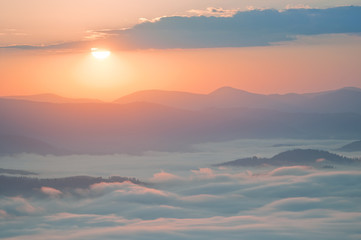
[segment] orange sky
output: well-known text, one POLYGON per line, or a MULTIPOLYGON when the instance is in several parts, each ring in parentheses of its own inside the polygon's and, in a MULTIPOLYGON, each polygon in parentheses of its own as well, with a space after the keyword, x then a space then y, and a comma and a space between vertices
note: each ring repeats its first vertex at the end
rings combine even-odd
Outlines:
MULTIPOLYGON (((187 41, 203 48, 194 49, 192 44, 185 46, 181 45, 188 40, 182 36, 184 21, 166 20, 159 25, 174 21, 166 34, 163 29, 148 25, 149 30, 137 24, 141 18, 152 19, 167 16, 199 16, 211 16, 231 19, 238 10, 280 8, 279 14, 290 8, 310 9, 310 7, 322 9, 340 6, 336 1, 308 0, 276 1, 252 0, 239 1, 209 0, 155 0, 150 2, 146 0, 123 1, 113 0, 80 0, 76 1, 64 0, 11 0, 0 0, 0 96, 52 93, 67 97, 80 98, 96 98, 109 101, 139 90, 154 89, 185 91, 200 93, 208 93, 222 86, 229 86, 257 93, 269 93, 310 92, 321 91, 349 86, 361 87, 361 35, 346 35, 346 33, 359 33, 357 21, 350 25, 346 17, 343 34, 318 34, 327 33, 328 25, 322 25, 314 35, 299 37, 298 40, 287 39, 289 32, 284 35, 282 26, 274 33, 283 35, 279 40, 266 39, 255 47, 226 48, 233 44, 216 45, 212 48, 195 38, 187 41), (117 49, 107 46, 112 53, 108 59, 100 60, 91 56, 90 49, 105 46, 89 46, 89 51, 84 51, 77 45, 69 47, 53 47, 31 50, 6 48, 15 45, 47 46, 62 43, 95 43, 91 41, 83 42, 95 34, 107 34, 104 43, 112 44, 110 39, 116 35, 121 36, 115 43, 117 49), (162 40, 174 35, 175 46, 162 40), (289 41, 272 46, 266 45, 285 40, 289 41), (136 50, 131 50, 127 43, 133 44, 132 40, 136 50), (125 38, 131 34, 141 37, 137 38, 125 38), (134 32, 130 33, 123 28, 133 28, 134 32), (153 34, 138 35, 145 32, 153 34), (172 48, 181 47, 181 49, 161 49, 172 48), (129 49, 120 52, 120 48, 129 49), (143 28, 143 32, 136 31, 143 28), (215 48, 221 46, 225 48, 215 48)), ((269 29, 257 25, 254 41, 261 39, 269 29)), ((257 21, 250 20, 241 35, 247 37, 247 29, 253 29, 257 21)), ((342 4, 360 6, 360 0, 345 0, 342 4)), ((203 29, 215 31, 212 36, 220 36, 219 31, 211 24, 203 29)), ((229 36, 225 43, 231 42, 238 37, 229 32, 224 36, 229 36)), ((339 29, 335 29, 332 33, 339 33, 339 29)), ((197 28, 193 32, 197 37, 197 28)), ((299 36, 297 32, 291 36, 299 36)), ((336 25, 331 21, 330 25, 336 25)))
POLYGON ((54 93, 68 97, 78 97, 96 98, 109 101, 138 90, 155 89, 174 90, 207 93, 223 86, 230 86, 253 92, 264 93, 311 92, 350 86, 361 87, 361 66, 361 43, 358 37, 345 37, 333 36, 334 42, 330 36, 327 43, 322 39, 308 37, 291 44, 276 46, 241 48, 155 50, 122 51, 112 52, 111 56, 104 60, 98 60, 91 56, 90 52, 70 53, 51 53, 35 51, 1 50, 0 61, 0 95, 23 95, 43 93, 54 93))

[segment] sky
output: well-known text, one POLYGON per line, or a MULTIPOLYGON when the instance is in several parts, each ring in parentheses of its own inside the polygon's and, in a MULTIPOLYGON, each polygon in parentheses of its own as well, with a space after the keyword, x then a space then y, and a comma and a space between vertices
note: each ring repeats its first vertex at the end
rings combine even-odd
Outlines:
POLYGON ((72 1, 18 0, 10 1, 0 0, 0 96, 52 93, 74 98, 94 98, 109 101, 139 90, 157 89, 208 93, 222 86, 230 86, 248 91, 267 94, 295 92, 299 93, 329 90, 348 86, 361 87, 361 28, 359 24, 361 16, 361 1, 354 0, 342 1, 276 1, 196 0, 188 1, 164 0, 146 1, 86 0, 72 1), (91 47, 112 51, 110 57, 102 60, 94 58, 91 54, 91 47))

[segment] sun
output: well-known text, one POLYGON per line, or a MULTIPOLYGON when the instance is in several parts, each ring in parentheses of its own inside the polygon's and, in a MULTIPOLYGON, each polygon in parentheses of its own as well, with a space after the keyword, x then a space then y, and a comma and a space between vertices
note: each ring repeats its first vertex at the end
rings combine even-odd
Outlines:
POLYGON ((92 48, 91 50, 91 54, 97 59, 105 59, 109 57, 111 53, 109 50, 100 49, 96 48, 92 48))

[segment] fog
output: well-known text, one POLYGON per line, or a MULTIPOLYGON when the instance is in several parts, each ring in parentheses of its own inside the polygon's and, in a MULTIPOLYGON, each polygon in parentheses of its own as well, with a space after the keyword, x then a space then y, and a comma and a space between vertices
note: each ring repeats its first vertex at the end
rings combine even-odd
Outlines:
POLYGON ((359 156, 358 153, 351 153, 339 152, 334 150, 354 140, 305 140, 283 139, 264 140, 256 139, 244 139, 232 141, 200 144, 193 146, 192 151, 188 152, 147 152, 142 155, 128 155, 124 154, 104 155, 82 155, 60 156, 43 156, 31 154, 21 154, 10 156, 1 157, 0 159, 2 168, 25 170, 38 173, 40 177, 61 177, 79 175, 102 176, 120 175, 121 176, 136 177, 144 180, 163 170, 174 172, 181 175, 186 174, 191 170, 205 167, 209 167, 214 164, 252 156, 263 157, 270 157, 283 151, 296 148, 303 148, 320 149, 329 151, 352 157, 359 156), (287 146, 274 147, 279 145, 285 145, 287 146))
POLYGON ((280 139, 278 140, 242 140, 223 143, 206 144, 194 146, 194 151, 186 153, 172 153, 152 152, 139 156, 122 155, 100 156, 39 156, 27 154, 1 158, 1 167, 39 172, 40 177, 59 177, 83 174, 94 176, 103 176, 118 175, 138 178, 150 184, 138 185, 130 182, 114 183, 96 183, 87 188, 61 191, 55 188, 45 187, 38 189, 38 195, 30 197, 19 196, 11 197, 0 196, 0 237, 4 239, 20 240, 85 239, 250 239, 360 239, 361 233, 359 226, 361 219, 361 168, 337 167, 333 169, 320 169, 307 166, 244 168, 214 168, 212 164, 254 155, 268 157, 288 149, 296 148, 309 148, 333 150, 350 141, 346 140, 308 141, 280 139), (274 147, 275 144, 285 144, 289 146, 274 147))

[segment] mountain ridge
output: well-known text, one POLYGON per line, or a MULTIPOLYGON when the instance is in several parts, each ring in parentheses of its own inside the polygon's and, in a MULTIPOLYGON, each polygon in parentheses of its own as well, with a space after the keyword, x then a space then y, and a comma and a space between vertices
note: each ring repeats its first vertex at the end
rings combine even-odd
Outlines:
POLYGON ((25 95, 4 96, 1 96, 0 98, 7 99, 23 100, 30 101, 39 102, 60 103, 93 103, 97 102, 99 103, 103 101, 97 99, 81 98, 69 98, 61 96, 56 94, 48 93, 41 93, 43 94, 25 95))
POLYGON ((306 93, 300 94, 296 93, 278 94, 263 94, 253 93, 235 88, 226 86, 217 89, 207 94, 200 94, 176 91, 156 90, 146 90, 133 93, 117 99, 112 102, 124 104, 134 102, 149 102, 177 108, 192 110, 198 110, 210 108, 228 108, 243 107, 267 109, 294 112, 319 112, 323 113, 346 112, 353 112, 361 114, 361 109, 357 103, 361 103, 361 89, 353 87, 346 87, 334 90, 311 93, 306 93))
POLYGON ((357 140, 359 141, 355 141, 345 145, 338 149, 340 151, 352 152, 361 151, 361 140, 357 140))
MULTIPOLYGON (((224 86, 205 94, 188 92, 184 91, 174 91, 154 89, 137 91, 123 96, 110 103, 126 104, 136 102, 148 102, 167 106, 175 108, 179 108, 191 110, 198 110, 210 108, 226 108, 243 107, 267 109, 296 112, 306 112, 312 110, 312 112, 356 112, 361 114, 361 109, 351 103, 361 101, 361 88, 353 87, 345 87, 337 89, 317 92, 303 93, 265 94, 254 93, 228 86, 224 86)), ((109 103, 97 99, 83 98, 69 98, 50 93, 43 93, 43 94, 8 96, 0 96, 0 99, 7 99, 54 103, 109 103)))
POLYGON ((143 185, 148 185, 148 183, 143 182, 138 179, 129 177, 116 176, 112 176, 107 178, 100 177, 84 176, 76 176, 57 178, 40 178, 36 177, 14 176, 10 176, 0 175, 0 196, 15 196, 20 195, 43 197, 49 196, 46 191, 44 192, 41 190, 44 188, 51 188, 50 194, 54 193, 57 195, 61 195, 70 192, 77 195, 77 197, 81 197, 83 195, 75 193, 79 193, 79 189, 85 189, 90 187, 91 185, 105 183, 116 183, 131 182, 132 184, 143 185))
MULTIPOLYGON (((287 166, 304 165, 308 165, 312 166, 316 164, 340 164, 344 165, 357 164, 361 164, 361 159, 355 159, 346 157, 326 151, 313 149, 294 149, 279 153, 269 158, 264 158, 252 157, 239 159, 218 164, 214 165, 218 167, 221 166, 268 166, 266 165, 275 166, 287 166)), ((326 166, 331 166, 329 165, 323 165, 326 166)))
POLYGON ((0 122, 0 135, 7 136, 24 136, 42 141, 59 149, 65 149, 74 154, 113 154, 117 153, 140 154, 149 151, 191 151, 193 144, 251 138, 271 138, 326 139, 330 138, 353 139, 361 139, 361 115, 354 113, 300 113, 284 112, 276 110, 249 108, 210 108, 196 111, 192 110, 180 109, 158 104, 142 102, 135 102, 127 104, 107 103, 69 103, 59 104, 18 100, 0 99, 0 114, 2 118, 0 122))
POLYGON ((0 135, 0 156, 11 155, 25 153, 30 153, 42 155, 68 155, 72 153, 71 151, 59 148, 38 139, 32 137, 32 138, 24 136, 16 135, 0 135))

